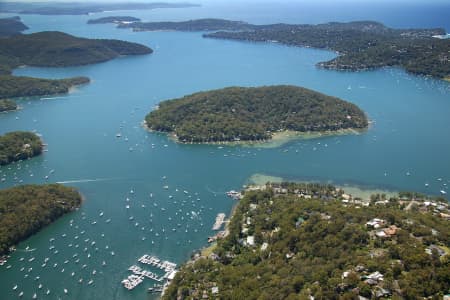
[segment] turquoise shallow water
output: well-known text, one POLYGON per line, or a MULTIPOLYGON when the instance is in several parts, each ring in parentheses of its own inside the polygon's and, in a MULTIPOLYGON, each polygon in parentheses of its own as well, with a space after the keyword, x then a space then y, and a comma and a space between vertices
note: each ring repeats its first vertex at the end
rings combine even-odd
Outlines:
MULTIPOLYGON (((203 39, 201 33, 151 32, 136 33, 114 29, 111 25, 86 26, 87 16, 46 17, 42 16, 22 16, 32 31, 58 29, 81 36, 115 38, 138 42, 151 46, 155 51, 152 55, 121 58, 96 65, 68 68, 23 68, 14 71, 18 75, 54 78, 83 75, 92 78, 91 83, 77 89, 68 95, 20 100, 21 111, 0 115, 0 133, 16 130, 37 130, 48 145, 45 154, 28 161, 0 168, 1 188, 21 183, 34 183, 57 182, 78 187, 87 199, 81 209, 63 218, 21 244, 8 262, 11 268, 0 267, 0 299, 17 299, 19 291, 24 291, 24 299, 30 299, 35 292, 42 299, 139 299, 152 298, 144 290, 154 283, 148 280, 131 293, 123 289, 119 282, 128 275, 127 268, 146 252, 179 263, 185 261, 193 250, 204 246, 217 212, 228 212, 234 203, 223 194, 226 190, 241 188, 252 174, 260 173, 294 179, 353 184, 367 188, 376 187, 397 190, 412 190, 436 194, 442 189, 446 190, 450 179, 450 143, 449 139, 450 85, 446 82, 412 76, 391 68, 368 72, 353 73, 328 71, 315 68, 315 63, 335 57, 331 52, 274 45, 203 39), (278 148, 268 149, 260 147, 225 147, 175 144, 165 136, 147 132, 140 126, 144 117, 159 101, 203 90, 235 85, 256 86, 272 84, 291 84, 300 85, 351 101, 366 111, 373 124, 366 134, 293 141, 278 148), (46 256, 50 260, 42 267, 46 256), (93 285, 86 284, 92 277, 93 285), (24 251, 27 246, 34 251, 24 251), (122 138, 115 138, 120 131, 122 138)), ((180 11, 158 10, 165 16, 180 18, 180 11)), ((159 14, 148 11, 148 18, 159 14)))

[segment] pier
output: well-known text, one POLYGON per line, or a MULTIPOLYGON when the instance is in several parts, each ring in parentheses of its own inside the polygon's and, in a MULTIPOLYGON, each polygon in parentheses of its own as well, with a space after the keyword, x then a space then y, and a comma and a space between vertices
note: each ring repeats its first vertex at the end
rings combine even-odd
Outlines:
POLYGON ((142 257, 138 259, 139 262, 145 264, 151 265, 165 271, 167 273, 169 273, 176 269, 177 264, 167 261, 162 261, 156 257, 154 256, 147 255, 143 255, 142 257))
POLYGON ((122 280, 121 284, 122 283, 126 289, 131 290, 133 289, 141 283, 143 282, 143 278, 142 274, 141 276, 133 274, 134 275, 129 275, 126 279, 122 280))

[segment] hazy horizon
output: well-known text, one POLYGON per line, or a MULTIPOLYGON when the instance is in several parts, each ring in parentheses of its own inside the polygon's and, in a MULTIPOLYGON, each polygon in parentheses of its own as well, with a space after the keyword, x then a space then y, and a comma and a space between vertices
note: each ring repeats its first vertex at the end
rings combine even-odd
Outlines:
POLYGON ((125 0, 93 0, 95 1, 87 0, 36 0, 38 1, 30 0, 13 0, 9 1, 2 1, 3 3, 10 2, 36 3, 51 2, 63 2, 76 3, 80 2, 91 3, 131 3, 135 2, 144 3, 184 3, 213 4, 240 3, 238 4, 253 3, 287 3, 300 4, 305 3, 312 4, 331 3, 335 4, 344 3, 356 3, 361 4, 363 3, 378 4, 435 4, 439 3, 444 4, 449 4, 448 0, 431 0, 427 1, 421 0, 394 0, 396 1, 388 0, 342 0, 338 1, 330 0, 243 0, 245 1, 239 0, 157 0, 153 1, 145 0, 133 0, 129 1, 125 0))

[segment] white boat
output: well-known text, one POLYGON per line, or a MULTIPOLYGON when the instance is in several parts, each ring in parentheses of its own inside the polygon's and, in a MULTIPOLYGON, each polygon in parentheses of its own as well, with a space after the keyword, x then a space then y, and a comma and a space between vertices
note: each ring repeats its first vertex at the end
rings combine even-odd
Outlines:
POLYGON ((50 294, 50 290, 49 289, 46 291, 46 295, 49 295, 50 294))
POLYGON ((18 286, 16 284, 13 288, 13 290, 16 290, 18 286))
POLYGON ((101 217, 105 214, 102 212, 98 215, 101 217))
POLYGON ((446 195, 448 193, 446 191, 442 190, 439 192, 443 195, 446 195))
POLYGON ((37 299, 37 295, 38 294, 34 293, 32 299, 37 299))
POLYGON ((19 294, 19 297, 22 297, 24 293, 22 290, 19 294))
POLYGON ((68 290, 66 289, 64 289, 64 293, 67 294, 68 294, 68 290))
POLYGON ((41 289, 42 288, 42 284, 39 284, 38 288, 41 289))
POLYGON ((88 283, 88 285, 91 285, 93 282, 92 278, 88 283))

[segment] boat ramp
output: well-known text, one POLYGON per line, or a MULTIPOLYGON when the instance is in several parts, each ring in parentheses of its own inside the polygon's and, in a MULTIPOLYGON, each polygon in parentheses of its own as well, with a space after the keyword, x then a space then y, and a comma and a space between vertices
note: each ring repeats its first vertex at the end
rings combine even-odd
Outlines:
POLYGON ((223 213, 219 213, 216 218, 215 222, 212 228, 212 230, 219 230, 224 222, 225 222, 225 214, 223 213))

